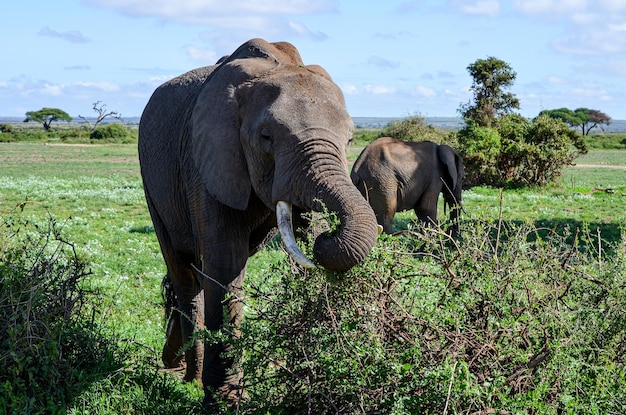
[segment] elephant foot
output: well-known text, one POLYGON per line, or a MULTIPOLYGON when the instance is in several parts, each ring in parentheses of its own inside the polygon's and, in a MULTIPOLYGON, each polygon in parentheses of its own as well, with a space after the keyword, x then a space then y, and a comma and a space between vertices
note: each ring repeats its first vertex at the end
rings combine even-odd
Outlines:
POLYGON ((194 381, 201 385, 202 385, 202 374, 201 372, 191 371, 187 368, 186 372, 183 378, 183 381, 188 382, 194 382, 194 381))
POLYGON ((168 348, 166 344, 163 350, 162 355, 162 361, 166 369, 184 369, 186 366, 185 360, 183 355, 179 355, 177 350, 173 350, 173 348, 168 348))
POLYGON ((241 385, 235 384, 227 384, 214 391, 205 389, 205 394, 203 402, 203 406, 210 413, 212 413, 222 406, 221 403, 234 413, 237 413, 242 405, 249 400, 249 396, 241 385))
POLYGON ((180 355, 164 349, 162 356, 162 360, 166 371, 174 374, 185 382, 190 382, 197 381, 201 386, 202 382, 202 376, 201 371, 195 370, 187 365, 184 355, 180 355))

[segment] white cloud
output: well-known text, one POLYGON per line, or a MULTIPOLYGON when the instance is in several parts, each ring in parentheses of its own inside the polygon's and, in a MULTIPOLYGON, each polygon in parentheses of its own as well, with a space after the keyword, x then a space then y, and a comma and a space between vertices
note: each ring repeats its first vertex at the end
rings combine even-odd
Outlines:
POLYGON ((374 95, 387 95, 396 93, 396 88, 394 87, 380 84, 376 85, 372 84, 366 84, 362 86, 358 86, 354 84, 349 83, 345 83, 340 85, 340 87, 345 94, 348 95, 369 94, 374 95))
POLYGON ((513 3, 514 8, 526 15, 542 17, 549 17, 573 15, 587 10, 588 0, 514 0, 513 3))
POLYGON ((342 84, 340 87, 344 94, 349 95, 353 95, 358 93, 358 87, 353 84, 342 84))
POLYGON ((617 55, 626 53, 626 0, 602 0, 592 2, 588 0, 513 0, 514 9, 523 15, 533 18, 561 23, 564 33, 562 37, 552 40, 551 45, 557 52, 575 55, 584 55, 593 56, 607 54, 617 55))
POLYGON ((214 50, 201 49, 191 45, 184 48, 187 54, 192 61, 198 62, 203 64, 203 66, 210 65, 214 64, 218 59, 217 54, 214 50))
MULTIPOLYGON (((599 60, 594 59, 593 61, 583 66, 583 68, 586 72, 596 74, 594 75, 605 77, 605 76, 614 77, 614 76, 622 78, 626 77, 626 59, 620 58, 615 59, 599 60)), ((626 93, 626 89, 624 92, 626 93)))
POLYGON ((45 84, 41 90, 39 92, 44 95, 54 96, 58 96, 62 94, 63 86, 61 85, 57 85, 45 84))
POLYGON ((95 89, 100 90, 104 92, 118 92, 122 89, 119 84, 107 82, 85 82, 79 81, 74 83, 68 84, 62 84, 63 88, 70 88, 79 87, 91 89, 95 89))
POLYGON ((609 24, 598 27, 593 27, 587 31, 583 31, 570 36, 557 39, 553 42, 553 46, 558 52, 580 55, 619 55, 626 52, 626 24, 621 23, 619 24, 609 24))
POLYGON ((78 94, 88 91, 103 93, 118 93, 123 88, 118 84, 107 82, 91 82, 79 81, 68 83, 54 83, 42 80, 35 81, 29 80, 18 82, 12 82, 8 85, 12 88, 12 90, 28 96, 44 95, 47 96, 58 96, 78 94))
POLYGON ((548 83, 555 84, 567 84, 568 82, 565 78, 554 76, 548 76, 547 79, 548 83))
POLYGON ((493 17, 500 15, 501 11, 500 0, 450 0, 448 5, 460 10, 464 13, 472 15, 481 15, 493 17))
POLYGON ((607 10, 608 11, 613 11, 617 12, 622 11, 626 11, 626 2, 623 0, 599 0, 598 2, 601 6, 602 8, 607 10))
POLYGON ((434 89, 423 86, 417 86, 415 90, 417 94, 418 95, 423 97, 430 98, 435 97, 437 94, 435 90, 434 89))
POLYGON ((179 0, 175 2, 170 0, 83 0, 88 3, 115 10, 128 15, 142 17, 155 17, 166 22, 175 22, 196 24, 225 29, 259 33, 267 32, 272 33, 288 33, 300 36, 308 36, 318 39, 326 38, 324 34, 311 32, 302 24, 291 20, 288 16, 295 16, 322 13, 336 12, 338 8, 338 0, 269 0, 261 2, 256 0, 241 0, 224 2, 220 0, 179 0))
POLYGON ((398 67, 398 64, 385 58, 378 56, 370 56, 367 61, 367 64, 377 67, 382 68, 389 69, 393 69, 398 67))
POLYGON ((392 94, 396 92, 396 88, 384 85, 376 85, 368 84, 364 86, 364 91, 369 94, 378 95, 392 94))
POLYGON ((74 31, 60 32, 53 30, 47 26, 44 26, 38 33, 39 36, 58 38, 65 41, 73 43, 87 43, 92 41, 87 38, 79 31, 74 31))

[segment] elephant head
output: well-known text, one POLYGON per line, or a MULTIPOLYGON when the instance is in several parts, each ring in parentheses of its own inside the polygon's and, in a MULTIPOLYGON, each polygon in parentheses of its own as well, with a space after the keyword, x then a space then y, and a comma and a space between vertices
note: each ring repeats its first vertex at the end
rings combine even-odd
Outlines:
MULTIPOLYGON (((287 250, 302 266, 314 265, 298 249, 290 226, 292 207, 300 211, 322 211, 324 207, 338 216, 340 224, 337 230, 319 235, 314 244, 314 256, 317 263, 332 271, 346 271, 366 257, 377 240, 378 228, 373 210, 350 181, 346 151, 354 126, 346 110, 343 95, 326 71, 318 66, 304 66, 297 50, 289 43, 271 43, 253 38, 214 66, 196 69, 171 80, 157 89, 146 106, 140 122, 139 155, 146 197, 180 312, 188 316, 172 320, 164 353, 165 364, 176 364, 172 351, 190 339, 193 321, 215 331, 223 322, 222 304, 227 292, 239 290, 248 258, 278 224, 287 250)), ((223 362, 215 350, 194 345, 186 353, 187 379, 198 379, 201 372, 204 385, 218 390, 231 381, 226 375, 227 362, 223 362)), ((241 304, 230 302, 230 316, 235 323, 241 317, 241 304)))
MULTIPOLYGON (((304 66, 296 49, 288 43, 269 44, 257 39, 246 43, 225 60, 214 72, 199 94, 191 115, 191 142, 194 162, 209 193, 222 203, 237 210, 245 210, 253 192, 266 206, 274 208, 281 201, 288 209, 277 209, 288 213, 291 204, 306 210, 322 210, 319 201, 340 215, 341 229, 335 236, 319 235, 314 248, 316 261, 329 270, 344 271, 355 265, 368 253, 376 239, 376 226, 373 214, 353 187, 349 178, 345 150, 353 129, 352 121, 346 111, 342 93, 324 70, 317 66, 304 66)), ((289 242, 294 238, 286 227, 280 227, 283 238, 294 257, 302 264, 309 265, 289 242)), ((279 224, 289 223, 281 218, 279 224)))

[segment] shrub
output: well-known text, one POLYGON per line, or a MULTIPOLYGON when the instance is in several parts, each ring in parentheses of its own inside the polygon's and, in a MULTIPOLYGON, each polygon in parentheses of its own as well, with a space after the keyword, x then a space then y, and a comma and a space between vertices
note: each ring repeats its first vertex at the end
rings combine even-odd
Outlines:
POLYGON ((129 136, 129 132, 127 128, 121 124, 115 123, 111 123, 113 124, 102 125, 97 128, 90 133, 90 138, 96 140, 119 139, 123 139, 129 136))
POLYGON ((547 116, 540 116, 534 120, 527 130, 522 153, 523 161, 519 166, 516 182, 543 186, 560 176, 563 166, 569 165, 578 155, 586 153, 586 147, 580 135, 563 122, 547 116))
POLYGON ((89 273, 85 264, 77 257, 72 244, 64 240, 59 233, 55 222, 51 220, 46 227, 15 217, 4 219, 0 234, 0 412, 8 414, 34 414, 61 413, 72 397, 72 391, 86 381, 85 376, 96 366, 112 358, 106 351, 106 345, 98 338, 96 326, 88 318, 87 293, 83 287, 83 280, 89 273))
POLYGON ((587 148, 592 149, 626 149, 626 133, 622 132, 613 132, 609 133, 604 133, 598 134, 588 135, 583 138, 587 148))
POLYGON ((496 127, 482 127, 472 120, 466 120, 466 126, 458 132, 460 152, 464 158, 467 186, 484 185, 520 187, 535 185, 544 186, 559 176, 564 166, 569 165, 577 156, 586 152, 586 147, 580 135, 568 127, 564 122, 542 115, 531 122, 517 114, 512 114, 499 119, 496 127))
POLYGON ((599 243, 583 233, 550 234, 543 238, 537 236, 544 231, 528 224, 466 222, 462 241, 453 242, 439 229, 431 228, 422 233, 408 231, 396 237, 384 235, 365 262, 339 277, 319 269, 302 271, 282 261, 272 265, 264 284, 248 285, 245 299, 248 313, 242 324, 240 340, 233 342, 235 356, 245 355, 243 366, 250 397, 240 408, 240 414, 273 413, 387 413, 391 414, 482 413, 622 413, 626 408, 626 316, 622 311, 626 304, 626 279, 622 271, 626 263, 624 245, 613 246, 615 255, 605 255, 612 247, 602 246, 600 251, 590 248, 599 243), (414 258, 414 246, 426 242, 421 261, 414 258))
POLYGON ((500 173, 498 167, 498 159, 501 147, 501 138, 497 130, 487 127, 482 127, 472 120, 468 120, 466 126, 457 133, 460 152, 463 158, 466 177, 463 185, 469 187, 481 184, 490 184, 499 182, 500 173))
POLYGON ((432 141, 438 143, 445 143, 451 145, 453 144, 449 142, 449 135, 447 132, 438 129, 427 123, 425 118, 421 116, 410 116, 397 121, 392 122, 382 130, 379 137, 387 136, 406 141, 432 141))
POLYGON ((362 146, 364 147, 379 137, 380 137, 380 129, 376 129, 356 128, 353 134, 352 140, 352 144, 356 146, 362 146))

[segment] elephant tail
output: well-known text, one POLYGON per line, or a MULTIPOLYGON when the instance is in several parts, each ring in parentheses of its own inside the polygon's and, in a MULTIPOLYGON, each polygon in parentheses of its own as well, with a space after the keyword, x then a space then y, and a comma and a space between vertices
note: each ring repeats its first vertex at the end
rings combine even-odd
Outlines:
POLYGON ((164 277, 162 281, 161 288, 161 293, 164 303, 165 309, 164 318, 164 322, 165 326, 167 326, 172 314, 174 309, 178 307, 177 299, 174 291, 169 273, 167 273, 164 277))

